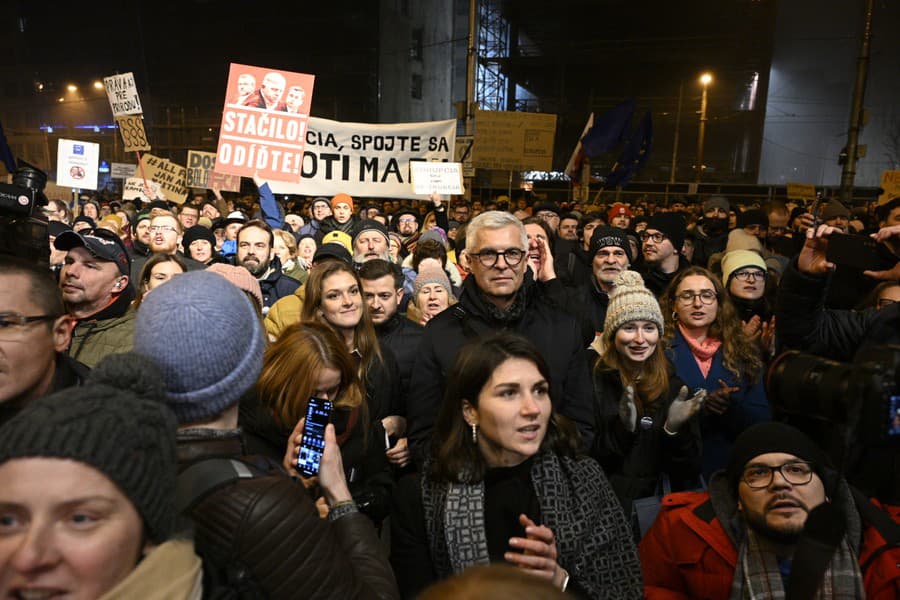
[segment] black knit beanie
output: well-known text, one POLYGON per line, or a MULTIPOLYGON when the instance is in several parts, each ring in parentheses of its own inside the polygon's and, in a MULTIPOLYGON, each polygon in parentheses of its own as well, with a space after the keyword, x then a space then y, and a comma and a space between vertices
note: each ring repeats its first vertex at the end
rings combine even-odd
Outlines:
POLYGON ((0 464, 19 458, 42 457, 74 460, 95 468, 114 482, 132 503, 144 521, 149 540, 158 544, 170 538, 175 527, 175 504, 176 466, 175 434, 177 425, 174 415, 163 404, 162 376, 147 360, 133 354, 110 355, 94 369, 85 385, 46 396, 31 403, 0 429, 0 464))
POLYGON ((732 489, 736 490, 746 464, 755 457, 767 453, 782 453, 791 454, 810 463, 828 489, 830 485, 832 465, 829 457, 805 434, 792 426, 778 422, 765 422, 756 424, 748 428, 737 437, 730 451, 727 466, 727 474, 732 489))
POLYGON ((633 260, 631 247, 627 237, 627 232, 619 228, 608 226, 598 226, 593 231, 589 242, 590 254, 593 258, 599 250, 605 247, 612 246, 621 248, 625 253, 630 264, 633 260))
POLYGON ((656 213, 649 218, 645 231, 654 230, 663 233, 671 242, 676 252, 681 252, 686 234, 687 230, 687 226, 684 217, 677 213, 656 213))

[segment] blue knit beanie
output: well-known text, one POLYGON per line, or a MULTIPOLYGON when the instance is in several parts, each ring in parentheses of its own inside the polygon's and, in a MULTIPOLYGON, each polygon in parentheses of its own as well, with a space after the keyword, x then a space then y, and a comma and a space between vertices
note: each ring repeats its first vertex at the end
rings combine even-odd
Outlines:
POLYGON ((179 275, 145 296, 136 318, 134 351, 152 360, 162 373, 166 389, 166 401, 177 416, 180 424, 199 423, 212 419, 236 403, 245 392, 255 384, 261 370, 266 342, 261 323, 251 302, 237 286, 216 273, 196 271, 179 275))

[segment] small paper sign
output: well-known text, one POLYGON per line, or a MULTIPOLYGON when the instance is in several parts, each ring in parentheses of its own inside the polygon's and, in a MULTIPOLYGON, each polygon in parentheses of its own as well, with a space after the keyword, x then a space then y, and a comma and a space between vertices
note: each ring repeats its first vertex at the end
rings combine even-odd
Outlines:
POLYGON ((133 115, 138 115, 143 113, 132 71, 124 74, 110 76, 104 78, 104 83, 107 93, 110 105, 114 116, 133 115))
POLYGON ((111 162, 110 177, 114 179, 126 179, 133 176, 136 165, 129 163, 121 163, 111 162))
POLYGON ((57 185, 65 187, 95 190, 97 189, 99 155, 99 144, 95 143, 64 139, 59 139, 57 157, 57 185))
POLYGON ((159 183, 149 180, 146 182, 150 193, 148 194, 144 184, 144 180, 138 177, 129 177, 124 182, 122 198, 126 200, 140 199, 144 201, 148 201, 165 198, 161 192, 159 183))
POLYGON ((118 124, 120 133, 124 143, 124 148, 125 152, 132 152, 137 151, 142 152, 149 151, 151 147, 147 138, 143 123, 143 118, 140 114, 133 116, 119 116, 115 117, 116 123, 118 124))
POLYGON ((461 163, 410 161, 413 189, 414 193, 429 195, 433 193, 463 195, 463 179, 461 163))

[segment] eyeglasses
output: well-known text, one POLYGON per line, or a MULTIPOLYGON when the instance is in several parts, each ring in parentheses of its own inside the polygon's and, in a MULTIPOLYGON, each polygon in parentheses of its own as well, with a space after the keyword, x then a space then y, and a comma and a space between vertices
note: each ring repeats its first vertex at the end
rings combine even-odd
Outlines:
POLYGON ((557 214, 551 211, 540 211, 535 216, 543 220, 549 220, 560 217, 557 214))
POLYGON ((405 218, 401 218, 397 221, 400 223, 415 223, 416 219, 411 217, 407 218, 403 217, 405 218))
POLYGON ((23 328, 32 323, 36 322, 53 320, 58 318, 58 315, 46 315, 24 316, 17 313, 0 313, 0 340, 5 340, 7 341, 16 339, 23 328))
POLYGON ((663 233, 657 232, 651 234, 643 230, 640 234, 640 240, 645 243, 648 239, 658 244, 663 242, 667 238, 663 233))
POLYGON ((717 293, 713 290, 706 289, 696 292, 689 290, 684 291, 676 295, 677 300, 685 304, 693 303, 694 299, 698 297, 700 298, 702 304, 709 305, 717 300, 717 293))
POLYGON ((784 479, 792 485, 805 485, 811 481, 813 473, 812 464, 801 461, 793 461, 777 466, 771 466, 758 464, 747 467, 743 472, 742 479, 750 488, 757 489, 766 488, 772 483, 775 471, 779 471, 784 479))
POLYGON ((471 256, 475 256, 484 267, 494 267, 497 263, 499 258, 502 256, 509 267, 516 267, 522 260, 527 252, 517 248, 512 248, 504 251, 498 251, 490 249, 484 250, 477 253, 472 253, 471 256))
POLYGON ((732 274, 737 279, 741 281, 748 281, 752 278, 754 280, 758 280, 762 279, 766 277, 766 273, 761 270, 742 270, 732 274))
POLYGON ((177 231, 175 227, 169 226, 162 226, 158 225, 156 226, 150 226, 149 230, 153 233, 160 232, 168 233, 172 233, 177 231))

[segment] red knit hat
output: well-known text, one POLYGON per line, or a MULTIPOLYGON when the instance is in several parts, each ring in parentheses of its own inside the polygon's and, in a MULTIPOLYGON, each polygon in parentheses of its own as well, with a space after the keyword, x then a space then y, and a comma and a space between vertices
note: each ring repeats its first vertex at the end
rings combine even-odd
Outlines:
POLYGON ((633 214, 628 206, 624 204, 620 203, 616 203, 608 210, 608 221, 611 221, 615 216, 624 215, 632 219, 633 214))

